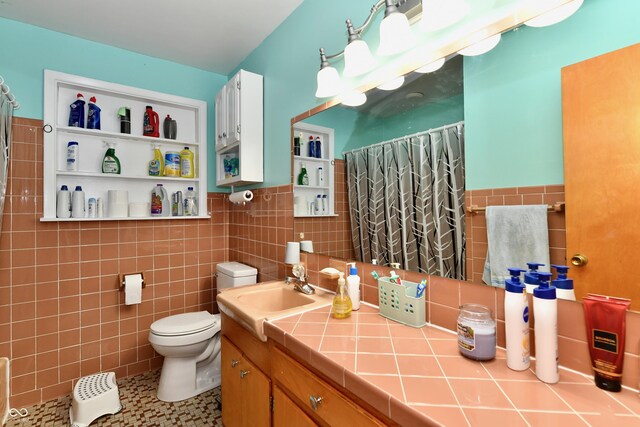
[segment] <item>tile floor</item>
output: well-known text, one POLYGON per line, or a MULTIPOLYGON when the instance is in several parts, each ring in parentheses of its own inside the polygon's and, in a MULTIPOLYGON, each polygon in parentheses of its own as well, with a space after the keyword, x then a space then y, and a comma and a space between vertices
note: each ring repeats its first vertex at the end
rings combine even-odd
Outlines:
MULTIPOLYGON (((182 402, 168 403, 157 400, 155 392, 159 377, 159 371, 153 371, 136 376, 117 379, 123 410, 114 415, 106 415, 93 422, 90 426, 101 427, 165 427, 184 426, 193 427, 222 426, 221 403, 220 387, 182 402)), ((30 415, 22 419, 10 419, 5 427, 37 426, 42 427, 69 427, 69 409, 71 402, 71 396, 69 395, 28 408, 30 415)))

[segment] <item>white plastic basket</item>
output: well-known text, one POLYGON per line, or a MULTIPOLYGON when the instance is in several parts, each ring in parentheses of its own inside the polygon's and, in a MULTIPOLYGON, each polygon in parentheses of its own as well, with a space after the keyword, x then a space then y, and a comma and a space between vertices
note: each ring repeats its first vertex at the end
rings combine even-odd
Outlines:
POLYGON ((79 380, 74 387, 72 404, 69 413, 71 427, 85 427, 98 418, 107 414, 114 414, 120 411, 122 408, 119 397, 119 393, 114 372, 96 374, 84 377, 79 380))
POLYGON ((407 281, 402 281, 402 286, 391 282, 389 277, 380 277, 378 281, 379 289, 379 311, 382 316, 409 326, 420 328, 426 324, 426 315, 425 292, 420 297, 416 297, 418 284, 407 281))

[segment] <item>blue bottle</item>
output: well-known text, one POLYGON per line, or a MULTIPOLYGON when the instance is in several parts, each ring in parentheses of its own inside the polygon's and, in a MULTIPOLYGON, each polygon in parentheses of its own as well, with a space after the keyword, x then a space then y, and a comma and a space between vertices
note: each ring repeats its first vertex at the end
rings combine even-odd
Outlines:
POLYGON ((533 262, 528 262, 527 265, 529 267, 529 271, 524 274, 524 281, 526 286, 526 290, 529 294, 533 293, 533 289, 539 285, 538 268, 546 264, 537 263, 533 262))
POLYGON ((319 136, 317 136, 315 140, 315 157, 318 158, 322 158, 321 140, 319 136))
POLYGON ((313 136, 310 136, 309 138, 308 149, 308 155, 310 158, 314 158, 316 157, 315 150, 316 147, 315 142, 313 136))
POLYGON ((557 279, 552 281, 552 285, 556 288, 557 298, 575 301, 576 299, 574 289, 573 280, 568 278, 567 275, 569 268, 568 266, 556 265, 551 265, 557 272, 557 279))
POLYGON ((77 98, 70 106, 70 112, 68 124, 71 127, 76 127, 85 128, 85 103, 83 95, 81 93, 77 93, 77 98))

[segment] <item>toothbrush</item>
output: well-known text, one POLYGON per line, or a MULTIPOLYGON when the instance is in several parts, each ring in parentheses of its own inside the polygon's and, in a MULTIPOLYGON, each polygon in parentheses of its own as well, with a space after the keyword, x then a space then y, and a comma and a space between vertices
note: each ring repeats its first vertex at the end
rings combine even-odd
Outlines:
POLYGON ((417 287, 416 297, 419 298, 422 296, 426 288, 427 284, 427 283, 426 279, 422 279, 422 280, 418 286, 417 287))

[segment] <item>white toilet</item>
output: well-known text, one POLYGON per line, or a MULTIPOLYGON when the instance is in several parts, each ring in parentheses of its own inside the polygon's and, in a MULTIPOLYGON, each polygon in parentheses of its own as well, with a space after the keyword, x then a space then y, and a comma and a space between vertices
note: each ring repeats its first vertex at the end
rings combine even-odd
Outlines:
MULTIPOLYGON (((149 341, 157 353, 164 355, 164 360, 157 392, 158 400, 173 402, 184 400, 216 387, 221 384, 220 345, 220 314, 213 315, 206 311, 200 311, 169 316, 153 322, 150 328, 149 341)), ((235 262, 218 264, 218 289, 241 286, 256 283, 257 269, 235 262)))

